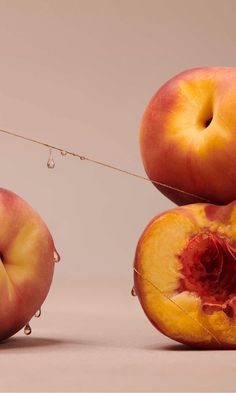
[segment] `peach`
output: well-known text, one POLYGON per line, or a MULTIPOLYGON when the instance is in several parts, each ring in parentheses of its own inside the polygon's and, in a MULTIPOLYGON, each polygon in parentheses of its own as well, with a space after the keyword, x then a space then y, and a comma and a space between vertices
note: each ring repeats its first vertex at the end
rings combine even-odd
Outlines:
POLYGON ((9 337, 25 326, 36 312, 41 306, 47 295, 52 280, 54 268, 54 245, 53 240, 47 227, 37 213, 22 199, 14 193, 0 187, 0 219, 1 223, 0 232, 0 340, 5 339, 9 337))
POLYGON ((175 208, 157 216, 150 222, 144 231, 137 245, 134 264, 134 288, 145 313, 154 326, 167 336, 182 343, 197 347, 220 348, 236 348, 236 201, 226 206, 217 206, 209 204, 199 203, 175 208))
POLYGON ((143 116, 140 131, 140 141, 141 153, 145 169, 148 176, 162 193, 179 205, 197 202, 208 202, 216 204, 227 204, 236 199, 236 189, 235 185, 236 171, 236 68, 216 67, 204 67, 190 70, 181 73, 171 79, 160 88, 151 100, 143 116), (185 191, 196 196, 186 194, 155 184, 155 182, 160 182, 185 191))

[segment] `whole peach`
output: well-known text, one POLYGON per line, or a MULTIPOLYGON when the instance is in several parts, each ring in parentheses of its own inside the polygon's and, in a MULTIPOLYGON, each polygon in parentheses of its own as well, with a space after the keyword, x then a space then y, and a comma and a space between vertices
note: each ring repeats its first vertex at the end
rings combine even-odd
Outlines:
POLYGON ((0 340, 10 337, 27 324, 32 317, 41 306, 46 297, 49 290, 53 275, 54 267, 54 243, 51 235, 46 225, 35 211, 21 198, 12 192, 4 189, 0 188, 0 288, 0 340))
POLYGON ((205 67, 189 70, 181 73, 171 79, 161 87, 153 97, 146 109, 141 123, 140 138, 141 153, 146 173, 160 191, 177 204, 182 204, 206 201, 217 204, 226 204, 236 199, 236 72, 236 68, 218 67, 205 67), (155 184, 155 182, 161 182, 188 193, 183 193, 155 184), (196 197, 187 194, 196 194, 196 197))

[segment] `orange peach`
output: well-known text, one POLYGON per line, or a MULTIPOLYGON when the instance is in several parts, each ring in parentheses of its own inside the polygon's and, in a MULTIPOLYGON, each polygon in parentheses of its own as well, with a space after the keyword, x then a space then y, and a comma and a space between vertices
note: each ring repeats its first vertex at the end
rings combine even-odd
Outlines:
POLYGON ((134 263, 134 287, 144 311, 154 326, 167 336, 179 342, 198 347, 221 348, 236 348, 236 201, 226 206, 218 206, 200 203, 179 207, 166 212, 154 218, 145 229, 138 243, 134 263))
POLYGON ((160 182, 196 195, 201 198, 195 197, 154 184, 171 200, 180 205, 189 203, 209 201, 216 204, 227 204, 236 199, 236 112, 236 68, 216 67, 204 67, 185 71, 172 78, 159 89, 150 102, 143 116, 140 132, 140 138, 141 154, 146 172, 150 179, 156 182, 160 182))
POLYGON ((0 231, 0 340, 7 338, 15 333, 27 324, 32 317, 41 306, 47 295, 52 280, 54 268, 54 245, 53 240, 46 225, 39 216, 25 201, 15 194, 7 190, 0 188, 0 220, 1 224, 0 231))

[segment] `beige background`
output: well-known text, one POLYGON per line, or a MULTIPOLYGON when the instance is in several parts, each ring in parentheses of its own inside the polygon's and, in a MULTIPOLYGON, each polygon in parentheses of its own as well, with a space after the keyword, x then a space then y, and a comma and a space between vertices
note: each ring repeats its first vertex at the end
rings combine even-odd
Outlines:
MULTIPOLYGON (((76 159, 55 154, 56 167, 53 171, 46 168, 49 150, 0 134, 1 185, 21 195, 41 214, 50 228, 63 260, 56 270, 54 284, 40 320, 32 321, 33 335, 28 338, 19 333, 15 338, 0 346, 0 391, 105 391, 109 392, 172 391, 177 392, 236 391, 233 374, 236 357, 234 351, 226 352, 190 351, 162 337, 147 321, 136 300, 130 297, 132 281, 132 262, 137 240, 147 222, 157 213, 173 206, 149 183, 76 159)), ((187 68, 208 65, 235 66, 235 24, 236 4, 235 0, 115 0, 0 0, 0 128, 18 131, 24 135, 76 151, 85 155, 144 175, 139 153, 138 140, 139 122, 145 106, 156 89, 171 76, 187 68)))

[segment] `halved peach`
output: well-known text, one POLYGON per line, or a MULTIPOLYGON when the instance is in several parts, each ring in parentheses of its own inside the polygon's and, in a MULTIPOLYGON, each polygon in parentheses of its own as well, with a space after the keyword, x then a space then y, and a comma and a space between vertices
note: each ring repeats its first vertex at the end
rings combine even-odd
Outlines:
POLYGON ((193 346, 215 348, 236 348, 236 201, 226 206, 218 206, 207 204, 196 204, 175 208, 156 217, 148 224, 141 237, 137 246, 134 264, 134 287, 145 313, 154 326, 167 336, 177 341, 193 346))

